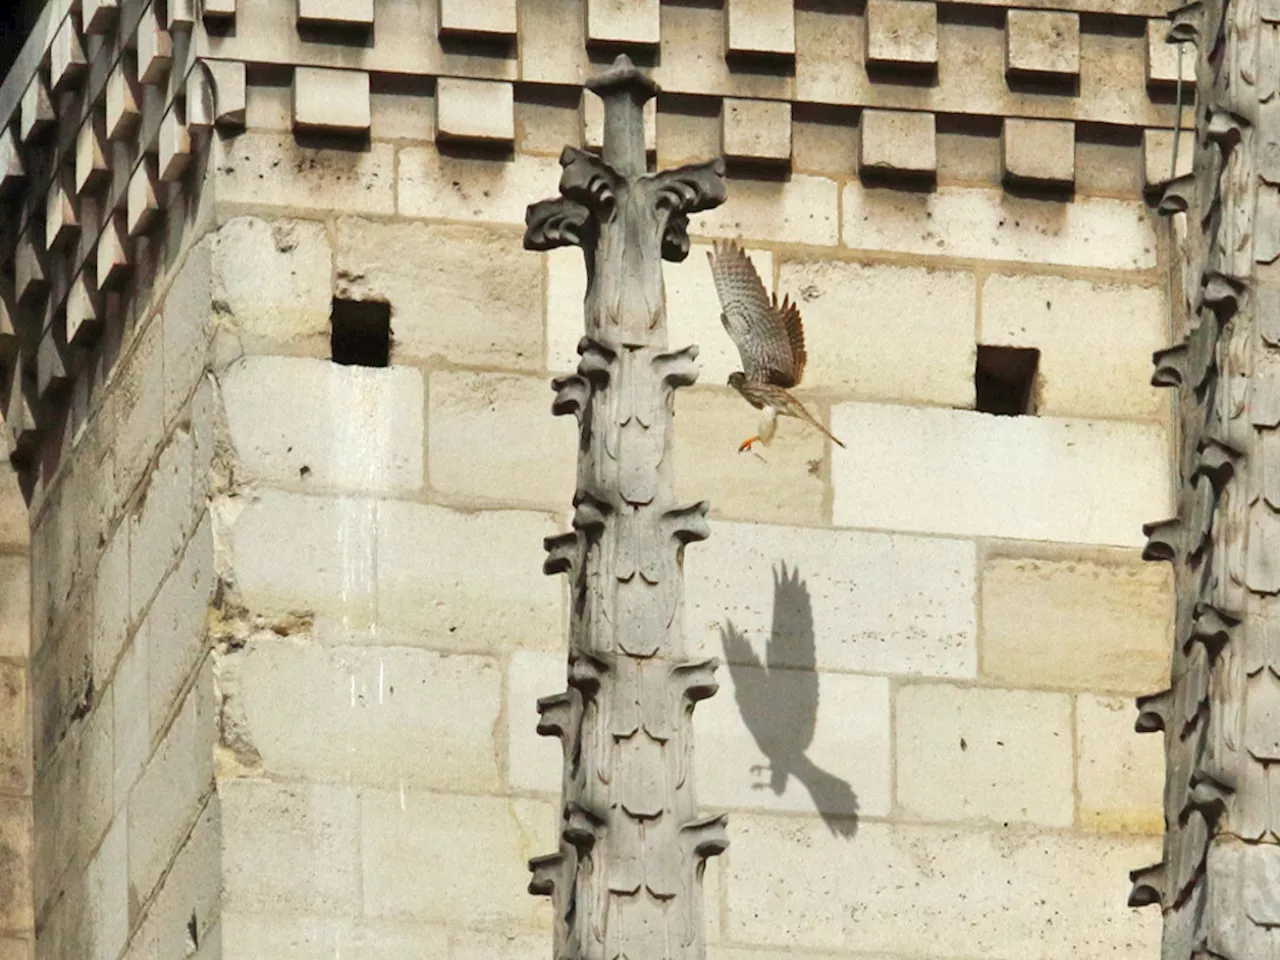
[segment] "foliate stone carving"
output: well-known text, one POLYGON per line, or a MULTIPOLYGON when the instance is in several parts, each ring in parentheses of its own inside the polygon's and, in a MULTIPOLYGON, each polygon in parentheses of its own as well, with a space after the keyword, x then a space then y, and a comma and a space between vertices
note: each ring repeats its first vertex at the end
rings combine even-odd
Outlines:
POLYGON ((1174 565, 1177 593, 1171 687, 1138 701, 1138 731, 1162 734, 1166 748, 1166 829, 1162 861, 1133 873, 1132 905, 1160 904, 1165 918, 1163 956, 1169 960, 1205 956, 1236 960, 1280 955, 1280 767, 1280 402, 1280 338, 1276 330, 1280 307, 1280 177, 1272 167, 1280 149, 1280 89, 1272 70, 1280 60, 1280 13, 1271 5, 1234 0, 1183 6, 1172 15, 1167 34, 1196 68, 1197 122, 1193 145, 1193 175, 1172 180, 1159 207, 1166 215, 1187 219, 1185 253, 1190 266, 1181 307, 1187 318, 1180 343, 1156 354, 1154 384, 1177 390, 1180 437, 1177 517, 1147 525, 1146 558, 1174 565))
POLYGON ((555 380, 553 412, 578 418, 580 449, 572 531, 546 540, 545 573, 566 573, 572 594, 567 691, 540 700, 538 731, 563 743, 564 768, 560 851, 532 860, 530 892, 551 896, 555 912, 556 958, 701 958, 704 953, 700 882, 705 860, 726 847, 724 817, 699 818, 694 797, 691 720, 693 704, 715 693, 714 661, 692 659, 683 635, 682 556, 685 545, 708 537, 705 503, 682 507, 672 500, 672 413, 674 389, 695 382, 697 348, 668 351, 661 260, 687 256, 687 216, 724 202, 725 186, 721 161, 647 175, 642 106, 657 90, 623 55, 608 72, 587 82, 605 101, 604 159, 571 147, 562 152, 561 197, 529 206, 525 246, 538 251, 571 244, 582 248, 587 271, 586 328, 576 374, 555 380))

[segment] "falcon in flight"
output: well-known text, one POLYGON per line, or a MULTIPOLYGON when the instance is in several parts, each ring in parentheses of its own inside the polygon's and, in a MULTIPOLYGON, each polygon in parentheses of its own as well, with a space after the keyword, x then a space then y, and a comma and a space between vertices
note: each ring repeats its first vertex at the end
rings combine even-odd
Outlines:
POLYGON ((800 383, 806 361, 803 325, 797 305, 785 297, 780 304, 775 294, 770 298, 754 266, 738 244, 714 242, 713 250, 707 254, 722 311, 721 321, 739 351, 744 370, 731 373, 728 381, 752 406, 764 412, 758 434, 741 443, 739 452, 747 450, 757 441, 768 447, 775 435, 778 415, 794 417, 806 421, 841 447, 846 446, 827 430, 788 390, 800 383))

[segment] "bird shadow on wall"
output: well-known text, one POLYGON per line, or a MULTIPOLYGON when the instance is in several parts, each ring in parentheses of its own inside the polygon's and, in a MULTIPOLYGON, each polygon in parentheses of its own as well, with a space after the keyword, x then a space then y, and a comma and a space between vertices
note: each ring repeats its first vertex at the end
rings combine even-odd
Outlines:
POLYGON ((816 765, 807 755, 815 736, 818 711, 819 689, 812 608, 807 587, 794 568, 789 574, 785 563, 774 570, 774 595, 771 627, 763 665, 747 639, 727 619, 720 632, 740 714, 768 763, 750 768, 754 775, 769 774, 768 783, 754 783, 755 790, 769 788, 782 797, 792 776, 804 786, 832 835, 851 839, 857 831, 858 800, 849 783, 816 765))

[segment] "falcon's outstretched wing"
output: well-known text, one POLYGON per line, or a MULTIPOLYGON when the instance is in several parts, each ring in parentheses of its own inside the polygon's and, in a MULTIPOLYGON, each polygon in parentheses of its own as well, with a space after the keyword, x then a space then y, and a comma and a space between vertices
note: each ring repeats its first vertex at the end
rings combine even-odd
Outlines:
POLYGON ((721 307, 723 324, 738 348, 747 379, 788 388, 798 384, 802 376, 806 360, 803 329, 798 307, 786 297, 780 304, 775 295, 770 298, 754 266, 739 245, 731 242, 716 242, 708 258, 721 307))

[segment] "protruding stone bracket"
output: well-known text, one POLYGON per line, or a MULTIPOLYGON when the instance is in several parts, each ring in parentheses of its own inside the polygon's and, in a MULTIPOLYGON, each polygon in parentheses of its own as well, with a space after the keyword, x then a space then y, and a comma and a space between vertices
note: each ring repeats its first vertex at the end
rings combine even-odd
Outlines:
POLYGON ((715 657, 674 666, 671 671, 674 680, 680 690, 683 700, 690 705, 713 696, 720 688, 713 674, 720 663, 715 657))
POLYGON ((1182 521, 1176 517, 1142 525, 1143 533, 1149 538, 1142 552, 1143 560, 1177 562, 1178 550, 1182 535, 1182 521))
POLYGON ((695 820, 681 826, 680 830, 682 839, 689 856, 699 870, 707 858, 724 852, 729 847, 726 829, 728 816, 721 814, 695 820))
POLYGON ((1168 688, 1153 694, 1139 697, 1135 701, 1139 713, 1134 727, 1137 733, 1151 733, 1162 732, 1167 729, 1172 706, 1173 691, 1168 688))
POLYGON ((572 573, 576 566, 578 550, 578 536, 576 532, 572 532, 544 538, 544 548, 548 555, 543 565, 543 574, 552 575, 562 573, 572 573))
POLYGON ((1189 210, 1196 185, 1194 177, 1190 174, 1168 181, 1157 207, 1157 213, 1163 216, 1171 216, 1177 213, 1185 213, 1189 210))
POLYGON ((530 894, 541 896, 554 897, 560 885, 565 861, 563 853, 558 852, 532 858, 527 863, 532 876, 527 888, 530 894))
POLYGON ((1154 352, 1152 358, 1155 369, 1151 379, 1151 386, 1176 388, 1182 385, 1185 379, 1187 356, 1187 342, 1183 342, 1154 352))
POLYGON ((672 389, 691 386, 696 382, 700 372, 696 360, 700 349, 695 345, 691 345, 679 351, 658 355, 652 359, 653 367, 665 385, 672 389))
POLYGON ((668 535, 682 545, 707 539, 710 535, 710 528, 706 518, 710 503, 703 501, 686 507, 677 508, 666 512, 663 517, 668 535))
POLYGON ((612 514, 613 508, 605 502, 596 498, 587 492, 581 491, 575 498, 575 510, 572 522, 574 529, 580 531, 590 541, 598 540, 604 532, 607 518, 612 514))
POLYGON ((572 414, 581 424, 591 393, 589 384, 584 378, 578 375, 569 376, 553 379, 552 387, 556 395, 551 408, 553 414, 559 416, 572 414))
POLYGON ((537 202, 529 206, 526 212, 526 231, 524 237, 524 249, 536 251, 544 251, 566 246, 577 246, 587 249, 595 245, 595 225, 589 209, 581 204, 564 198, 557 198, 537 202))
POLYGON ((595 811, 591 810, 580 804, 571 802, 566 805, 562 836, 578 853, 579 857, 587 856, 596 843, 599 836, 607 824, 607 818, 595 811))
POLYGON ((578 366, 578 374, 593 384, 597 389, 601 389, 607 384, 617 358, 617 353, 607 346, 591 338, 583 337, 576 348, 581 357, 578 366))
POLYGON ((1200 0, 1195 1, 1175 8, 1168 13, 1171 24, 1166 36, 1166 42, 1174 44, 1188 43, 1199 44, 1205 5, 1200 0))
POLYGON ((1133 886, 1128 901, 1128 906, 1136 908, 1151 905, 1163 904, 1165 879, 1165 863, 1161 862, 1129 872, 1133 886))

